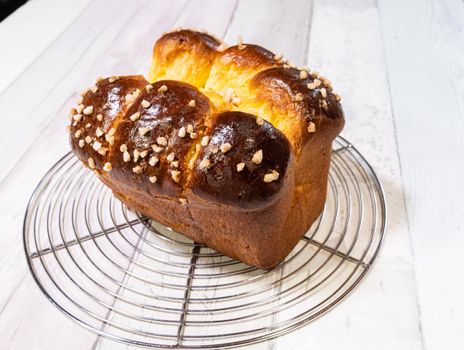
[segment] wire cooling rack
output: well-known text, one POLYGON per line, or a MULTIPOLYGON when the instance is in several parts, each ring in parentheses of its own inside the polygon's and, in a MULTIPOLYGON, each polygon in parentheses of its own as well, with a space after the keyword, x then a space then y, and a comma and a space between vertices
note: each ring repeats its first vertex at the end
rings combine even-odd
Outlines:
POLYGON ((339 303, 364 277, 377 255, 385 232, 386 206, 381 185, 371 167, 357 150, 342 137, 335 140, 327 201, 323 212, 285 261, 270 271, 250 267, 196 243, 159 224, 130 211, 111 195, 110 191, 69 152, 42 179, 31 198, 24 220, 24 244, 29 267, 40 289, 55 306, 80 325, 101 336, 132 345, 166 349, 196 349, 241 347, 275 338, 309 323, 339 303))

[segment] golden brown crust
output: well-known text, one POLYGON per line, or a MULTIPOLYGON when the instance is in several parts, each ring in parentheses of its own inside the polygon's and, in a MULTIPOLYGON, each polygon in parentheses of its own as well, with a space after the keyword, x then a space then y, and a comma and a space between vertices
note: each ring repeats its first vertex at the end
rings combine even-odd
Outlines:
POLYGON ((227 48, 209 34, 186 30, 165 34, 155 45, 149 83, 141 76, 102 79, 85 94, 78 111, 74 111, 70 137, 72 149, 85 164, 99 173, 101 181, 111 188, 116 196, 130 207, 200 242, 251 265, 266 268, 274 266, 286 256, 321 212, 325 202, 332 141, 344 126, 344 119, 338 96, 333 92, 329 81, 315 73, 290 67, 286 62, 269 51, 256 45, 241 44, 227 48))
POLYGON ((149 81, 152 82, 159 80, 172 79, 183 81, 198 87, 203 85, 209 74, 212 62, 216 56, 216 49, 220 44, 218 40, 208 34, 204 33, 187 30, 180 30, 174 32, 168 33, 163 36, 157 41, 153 51, 153 60, 149 75, 149 81))
POLYGON ((274 59, 273 53, 259 46, 246 44, 246 45, 231 46, 222 52, 217 52, 216 57, 212 64, 209 75, 204 86, 205 90, 210 91, 214 91, 224 96, 225 100, 229 98, 224 95, 230 94, 231 98, 227 101, 237 105, 242 100, 249 96, 249 81, 259 72, 274 67, 283 65, 274 59), (238 103, 233 102, 233 98, 237 99, 238 103))
POLYGON ((294 68, 285 68, 279 67, 262 71, 255 75, 250 85, 254 100, 262 102, 268 109, 274 111, 271 122, 286 134, 292 142, 296 154, 299 155, 304 144, 321 132, 330 131, 329 138, 333 139, 341 130, 344 124, 343 112, 339 103, 330 89, 321 84, 316 87, 309 89, 308 84, 315 84, 316 78, 309 75, 305 78, 301 79, 301 71, 294 68), (317 132, 308 132, 308 126, 313 123, 317 132), (324 98, 321 91, 324 91, 324 98))
POLYGON ((260 46, 256 45, 247 44, 245 45, 240 45, 232 46, 217 54, 217 63, 219 63, 223 66, 234 65, 238 68, 245 69, 254 69, 253 73, 256 74, 256 70, 262 70, 280 65, 282 64, 274 59, 274 54, 270 51, 260 46))

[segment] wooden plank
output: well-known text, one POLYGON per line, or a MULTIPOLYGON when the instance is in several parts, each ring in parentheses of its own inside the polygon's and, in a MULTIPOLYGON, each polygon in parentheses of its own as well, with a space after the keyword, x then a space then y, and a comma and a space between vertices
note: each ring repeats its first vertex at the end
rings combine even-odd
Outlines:
MULTIPOLYGON (((67 122, 65 116, 71 102, 69 97, 75 97, 77 91, 87 84, 103 71, 116 72, 122 74, 132 72, 133 69, 142 70, 141 66, 132 61, 141 62, 139 58, 131 60, 135 53, 147 56, 148 63, 154 39, 146 40, 148 36, 159 37, 162 32, 171 28, 177 15, 176 11, 185 11, 184 5, 186 2, 176 1, 175 6, 165 7, 159 2, 152 2, 134 15, 130 24, 125 26, 112 41, 119 45, 110 46, 101 55, 105 57, 105 61, 98 61, 85 72, 86 67, 78 67, 72 73, 80 78, 73 80, 71 90, 75 92, 66 94, 68 101, 58 104, 58 111, 49 124, 30 147, 23 158, 23 162, 16 164, 14 169, 15 177, 7 177, 0 188, 5 197, 24 196, 24 204, 34 185, 42 175, 62 153, 62 149, 67 149, 67 135, 62 131, 67 122), (43 169, 34 176, 29 175, 28 184, 25 188, 19 188, 20 178, 27 175, 27 170, 22 165, 29 162, 28 168, 43 169), (149 21, 154 23, 152 27, 146 28, 140 26, 149 21), (140 40, 134 40, 134 36, 140 38, 140 40), (50 152, 45 151, 50 148, 50 152)), ((203 27, 214 32, 219 28, 220 23, 228 23, 227 17, 231 12, 224 11, 229 7, 232 11, 234 7, 234 2, 223 3, 221 7, 217 1, 209 7, 223 14, 223 21, 216 15, 211 25, 204 23, 203 27)), ((5 275, 13 277, 8 279, 12 287, 4 290, 6 296, 14 290, 15 276, 20 277, 22 271, 26 270, 24 264, 5 263, 4 268, 5 275)), ((5 257, 10 262, 18 261, 18 255, 22 255, 22 248, 19 244, 10 249, 11 254, 5 257)), ((10 216, 13 210, 18 212, 16 226, 21 219, 24 208, 10 207, 1 213, 10 216)), ((7 300, 8 307, 14 309, 16 304, 21 302, 16 293, 7 300)), ((189 16, 185 15, 179 18, 177 25, 189 26, 189 16)), ((13 234, 3 238, 5 246, 12 246, 13 234)), ((108 346, 114 349, 115 344, 109 341, 108 346)), ((60 101, 56 94, 52 101, 60 101)), ((31 288, 29 286, 19 288, 31 288)), ((201 12, 199 7, 197 13, 201 12)), ((15 226, 13 221, 11 227, 15 226)))
MULTIPOLYGON (((12 118, 2 118, 0 122, 5 130, 11 130, 11 135, 1 141, 2 155, 2 162, 9 162, 9 167, 13 168, 12 175, 5 178, 0 183, 0 192, 3 198, 11 198, 2 202, 1 216, 3 221, 8 223, 8 227, 3 228, 9 233, 1 235, 0 245, 8 250, 2 258, 1 270, 2 274, 11 285, 4 285, 0 293, 0 305, 4 305, 5 299, 22 278, 17 269, 18 256, 22 255, 21 242, 16 238, 20 236, 21 222, 27 200, 40 177, 47 170, 44 166, 53 164, 67 147, 66 139, 61 131, 65 124, 68 99, 77 88, 70 88, 68 84, 75 84, 75 80, 68 81, 75 75, 79 76, 88 68, 87 63, 78 64, 73 66, 73 61, 62 62, 50 79, 46 79, 46 67, 54 63, 58 56, 63 56, 63 52, 69 52, 69 45, 75 48, 70 53, 83 52, 90 43, 86 40, 78 40, 73 37, 97 19, 96 15, 101 12, 101 4, 94 3, 77 20, 57 41, 50 49, 50 52, 45 53, 7 90, 0 97, 0 104, 7 112, 20 105, 29 110, 35 109, 31 116, 21 115, 12 123, 12 118), (23 95, 19 92, 25 89, 34 79, 40 79, 38 88, 45 89, 37 91, 38 99, 34 94, 22 104, 20 100, 23 95), (54 120, 57 109, 59 117, 51 124, 52 128, 47 130, 45 120, 54 120), (30 142, 20 142, 23 138, 12 136, 22 134, 30 142), (39 101, 48 93, 48 89, 52 89, 53 93, 49 93, 47 99, 43 102, 39 101), (35 135, 40 135, 37 141, 41 147, 35 146, 34 141, 35 135), (60 86, 62 79, 68 83, 60 86), (23 133, 19 132, 24 125, 23 133), (62 78, 65 73, 67 78, 62 78), (58 83, 57 87, 52 85, 58 83)), ((113 34, 103 33, 104 39, 98 40, 91 36, 93 47, 97 53, 104 50, 120 29, 105 22, 100 22, 113 34)), ((120 25, 124 18, 117 15, 117 9, 122 13, 123 1, 120 5, 114 4, 115 13, 110 13, 120 20, 120 25)), ((130 17, 135 9, 130 10, 124 5, 126 20, 130 17)), ((6 172, 6 163, 2 170, 6 172)))
MULTIPOLYGON (((394 234, 388 236, 381 259, 370 276, 357 291, 334 312, 301 331, 265 345, 264 348, 299 349, 302 345, 333 349, 342 342, 348 346, 387 348, 420 348, 415 301, 414 277, 407 238, 399 168, 396 156, 390 152, 395 149, 393 128, 382 51, 377 9, 374 2, 364 0, 356 4, 348 4, 341 1, 317 2, 315 6, 315 22, 311 39, 309 62, 311 66, 321 71, 333 80, 336 90, 342 94, 348 121, 345 133, 361 150, 375 166, 385 184, 391 211, 390 227, 394 234), (397 315, 403 315, 399 322, 397 315), (382 322, 382 328, 375 326, 382 322)), ((0 186, 0 193, 3 200, 0 204, 0 220, 9 224, 3 227, 5 234, 0 235, 0 246, 6 247, 4 255, 0 258, 0 273, 8 283, 0 289, 0 301, 6 314, 0 313, 0 339, 11 339, 18 334, 26 334, 30 328, 36 329, 34 338, 13 340, 15 347, 24 348, 47 340, 52 335, 45 329, 61 323, 64 318, 46 302, 30 281, 20 282, 26 271, 21 244, 18 239, 26 201, 34 185, 68 146, 64 126, 67 122, 63 116, 69 107, 70 91, 76 92, 104 70, 110 72, 115 69, 122 74, 131 68, 144 72, 146 50, 153 44, 145 37, 141 41, 132 39, 140 28, 147 28, 143 35, 152 36, 174 24, 175 12, 161 12, 166 8, 158 3, 153 5, 151 13, 144 7, 136 16, 146 16, 146 21, 162 25, 144 26, 144 21, 134 21, 124 28, 131 28, 126 32, 119 32, 121 21, 100 44, 98 57, 91 49, 83 63, 77 63, 66 82, 52 90, 48 102, 35 114, 41 122, 32 125, 27 134, 38 138, 18 150, 14 150, 8 159, 21 160, 15 164, 13 170, 0 186), (21 319, 19 326, 15 314, 25 315, 27 307, 23 307, 25 296, 30 296, 30 305, 39 305, 49 310, 32 313, 32 317, 21 319), (154 14, 163 16, 159 21, 149 17, 154 14), (109 58, 95 63, 95 57, 109 58), (37 293, 27 294, 32 287, 37 293), (119 43, 107 49, 111 42, 119 43), (42 322, 44 311, 47 322, 42 322), (48 127, 44 127, 44 121, 49 121, 48 127)), ((284 53, 298 64, 303 63, 307 44, 307 36, 301 34, 303 25, 309 24, 310 7, 307 2, 293 1, 288 8, 302 10, 293 14, 285 12, 286 5, 282 2, 253 2, 240 1, 225 39, 232 43, 238 34, 243 34, 246 41, 257 42, 284 53), (251 14, 259 19, 260 26, 250 20, 251 14)), ((200 11, 190 14, 198 6, 190 2, 177 20, 179 26, 198 26, 202 18, 208 18, 202 26, 219 35, 223 21, 211 16, 203 16, 200 11)), ((82 342, 63 342, 61 335, 71 338, 92 335, 76 327, 69 327, 70 333, 56 332, 52 344, 65 344, 70 348, 82 348, 82 342)), ((112 341, 97 346, 112 348, 117 347, 112 341)), ((184 6, 179 2, 169 2, 174 6, 184 6)), ((222 3, 214 11, 220 12, 222 3)), ((70 322, 63 322, 64 329, 70 322)))
POLYGON ((313 17, 307 65, 330 79, 335 89, 342 97, 342 104, 345 112, 346 126, 342 134, 357 147, 372 165, 382 181, 386 194, 389 209, 387 237, 380 257, 367 277, 353 293, 334 310, 300 331, 277 339, 277 349, 300 349, 303 343, 305 348, 339 349, 341 343, 345 348, 408 349, 420 349, 422 345, 419 329, 412 257, 407 234, 406 218, 402 197, 402 188, 399 164, 396 152, 395 137, 385 65, 377 6, 374 0, 348 2, 341 0, 316 0, 313 5, 313 17))
MULTIPOLYGON (((265 32, 261 35, 261 39, 256 38, 258 43, 263 43, 263 39, 269 40, 272 36, 278 42, 288 42, 286 38, 300 35, 302 30, 298 27, 298 34, 296 31, 296 26, 286 25, 296 18, 298 23, 307 23, 305 20, 309 21, 305 14, 310 10, 310 3, 302 1, 292 1, 289 7, 300 7, 308 11, 302 11, 298 17, 288 15, 283 17, 280 16, 288 4, 277 2, 267 3, 271 6, 264 6, 264 3, 239 2, 236 10, 231 19, 230 25, 227 30, 226 39, 230 43, 234 43, 238 33, 245 35, 249 34, 256 33, 255 23, 245 21, 249 13, 261 12, 263 19, 263 23, 271 24, 276 24, 281 30, 276 32, 270 33, 265 32)), ((217 18, 220 14, 224 16, 224 10, 219 7, 211 15, 199 17, 204 21, 197 22, 197 15, 194 9, 186 11, 190 16, 185 18, 191 21, 186 23, 182 22, 184 16, 181 15, 178 25, 186 27, 192 26, 209 30, 216 35, 218 31, 216 26, 216 31, 212 30, 208 20, 217 18)), ((210 327, 187 327, 186 334, 190 335, 195 334, 202 334, 207 335, 218 331, 212 326, 210 327)), ((300 58, 301 62, 304 57, 304 46, 296 45, 290 46, 289 52, 291 56, 300 58)), ((273 342, 256 344, 252 349, 267 349, 273 346, 273 342)), ((99 347, 104 348, 114 346, 112 342, 105 339, 100 339, 99 347)), ((215 296, 215 291, 212 287, 207 293, 215 296)), ((228 329, 229 332, 233 332, 235 326, 231 325, 228 329)), ((228 21, 223 20, 214 23, 228 24, 228 21)), ((119 348, 127 348, 123 345, 119 345, 119 348)), ((202 293, 194 294, 194 296, 203 295, 202 293)), ((208 320, 206 316, 199 319, 208 320)), ((224 32, 224 26, 219 32, 224 32)), ((199 283, 206 283, 203 279, 199 283)), ((239 324, 237 330, 242 329, 239 324)), ((305 28, 309 29, 309 24, 305 28)), ((255 327, 258 325, 255 321, 255 327)), ((194 280, 194 284, 198 281, 194 280)), ((191 316, 187 316, 189 320, 191 316)))
MULTIPOLYGON (((243 36, 244 42, 255 43, 267 48, 276 53, 281 53, 288 59, 300 66, 304 65, 309 45, 313 1, 298 0, 286 1, 273 1, 260 0, 256 1, 240 1, 234 16, 225 36, 225 40, 231 44, 235 44, 239 35, 243 36)), ((279 294, 282 288, 282 283, 275 283, 273 289, 261 295, 241 301, 244 303, 259 300, 279 294)), ((254 327, 259 328, 266 322, 269 327, 279 319, 273 314, 266 320, 261 319, 254 322, 248 322, 254 327)), ((258 349, 280 349, 276 340, 271 340, 254 346, 258 349)), ((284 268, 272 276, 274 281, 280 280, 284 273, 284 268)), ((276 305, 281 301, 279 296, 272 304, 276 305)), ((286 349, 289 344, 285 343, 282 349, 286 349)), ((271 283, 267 278, 262 283, 271 283)), ((263 309, 269 308, 266 304, 263 309)), ((255 288, 259 288, 258 282, 255 288)), ((254 311, 262 310, 258 308, 254 311)), ((241 312, 246 313, 246 309, 241 312)))
POLYGON ((1 141, 0 158, 0 183, 13 167, 40 132, 50 121, 54 116, 57 110, 57 101, 66 101, 79 75, 74 75, 75 72, 85 70, 99 57, 106 48, 108 43, 118 32, 123 24, 137 8, 143 4, 142 0, 134 2, 129 7, 123 0, 118 0, 104 11, 99 11, 101 4, 93 1, 82 15, 78 17, 68 29, 19 77, 5 90, 0 95, 0 107, 5 117, 0 119, 0 129, 9 131, 1 141))
POLYGON ((464 184, 461 177, 464 172, 464 118, 464 3, 458 0, 436 1, 413 1, 405 2, 396 1, 379 1, 380 12, 398 141, 398 146, 405 192, 405 199, 414 254, 425 347, 430 349, 453 348, 462 338, 464 325, 462 321, 464 285, 462 252, 464 248, 464 206, 461 201, 464 196, 464 184))
MULTIPOLYGON (((138 28, 130 23, 138 23, 139 27, 147 23, 153 23, 151 27, 142 27, 153 30, 153 35, 158 36, 161 32, 169 29, 187 1, 174 1, 167 7, 163 1, 135 2, 129 6, 123 1, 113 3, 112 12, 106 11, 107 6, 104 1, 94 2, 58 40, 0 97, 0 103, 7 111, 18 104, 33 112, 30 116, 22 115, 18 118, 18 123, 11 125, 11 120, 1 119, 2 126, 9 126, 13 134, 19 132, 21 126, 25 126, 24 133, 32 142, 19 144, 20 138, 2 139, 2 149, 10 149, 11 153, 5 152, 4 162, 11 161, 11 172, 0 184, 0 191, 2 199, 0 213, 1 221, 7 224, 2 227, 0 244, 4 249, 1 259, 0 275, 3 279, 0 295, 0 322, 4 319, 10 321, 1 324, 11 324, 10 316, 22 310, 24 294, 31 288, 37 290, 29 277, 25 283, 21 283, 27 273, 21 238, 21 225, 27 200, 41 177, 63 153, 69 146, 64 128, 67 123, 66 115, 79 90, 95 78, 95 72, 118 67, 119 59, 111 59, 118 55, 119 46, 114 43, 127 41, 127 32, 138 28), (38 98, 34 95, 24 101, 20 101, 21 92, 34 80, 39 80, 37 90, 38 98), (98 36, 92 36, 93 23, 98 22, 104 29, 98 36), (138 18, 139 22, 131 22, 131 18, 138 18), (50 68, 55 62, 57 65, 56 70, 50 68), (83 56, 74 59, 76 52, 83 56), (100 60, 102 56, 109 59, 100 60), (80 33, 84 33, 84 40, 80 33), (12 147, 8 147, 10 141, 12 147)), ((47 322, 41 322, 41 314, 35 313, 18 321, 13 327, 0 327, 0 339, 11 339, 11 332, 26 334, 30 328, 35 328, 39 334, 44 334, 44 341, 49 341, 47 327, 63 320, 63 316, 52 307, 38 292, 31 296, 31 302, 44 305, 51 310, 47 314, 47 322)), ((70 332, 93 341, 96 336, 77 327, 70 327, 70 332)), ((126 55, 132 55, 140 41, 132 40, 126 48, 126 55)), ((19 348, 31 347, 35 339, 24 337, 18 344, 23 344, 19 348), (29 341, 29 347, 25 345, 29 341)), ((80 342, 70 343, 70 348, 82 348, 80 342)), ((9 169, 1 168, 4 176, 9 169)), ((147 37, 139 36, 145 44, 147 37)), ((57 342, 59 337, 54 333, 57 342)))
POLYGON ((308 36, 309 36, 312 6, 312 1, 293 0, 289 1, 276 1, 259 0, 255 1, 239 1, 237 8, 236 13, 229 27, 225 36, 225 40, 230 44, 236 44, 238 35, 242 35, 245 42, 258 44, 277 53, 281 53, 296 64, 302 65, 305 56, 307 52, 308 36))
MULTIPOLYGON (((27 190, 12 185, 21 183, 20 177, 24 176, 28 177, 28 183, 35 183, 40 178, 40 174, 27 174, 26 168, 45 169, 51 165, 53 159, 58 157, 60 145, 66 145, 66 135, 62 133, 62 129, 66 122, 60 115, 65 113, 69 103, 61 107, 58 113, 59 116, 54 118, 49 127, 42 131, 40 136, 29 150, 21 163, 17 164, 14 171, 17 175, 15 179, 10 177, 6 180, 4 189, 9 197, 23 193, 27 193, 27 190), (37 157, 37 155, 44 154, 47 147, 53 150, 44 157, 37 157)), ((83 84, 81 80, 88 79, 99 72, 99 68, 111 70, 116 67, 122 74, 128 67, 129 58, 126 62, 121 62, 126 58, 127 52, 123 50, 130 50, 130 48, 121 49, 126 43, 130 43, 130 30, 126 27, 126 32, 117 38, 119 45, 112 51, 103 52, 104 57, 111 56, 100 67, 97 65, 90 68, 89 73, 75 73, 83 75, 79 81, 78 85, 83 84), (112 60, 112 55, 122 57, 122 60, 112 60)), ((21 301, 14 296, 8 306, 14 305, 21 301)), ((179 22, 187 27, 189 23, 183 24, 181 15, 179 22)), ((114 347, 114 343, 108 342, 109 347, 114 347)), ((216 27, 212 27, 212 31, 215 32, 215 28, 218 29, 216 19, 216 27)), ((5 211, 5 216, 12 212, 11 211, 5 211)), ((132 23, 143 23, 143 21, 135 21, 132 23)), ((278 16, 278 12, 274 12, 274 17, 278 16)), ((98 345, 103 347, 106 344, 100 343, 98 345)), ((135 69, 140 66, 134 64, 135 69)), ((285 38, 284 32, 281 39, 285 38)), ((245 11, 242 15, 246 15, 245 11)), ((218 12, 220 7, 217 7, 218 12)), ((228 24, 228 21, 223 22, 228 24)), ((139 47, 139 52, 142 51, 139 47)), ((208 29, 208 26, 204 26, 208 29)))
POLYGON ((35 286, 31 276, 27 275, 21 283, 14 297, 17 301, 8 304, 5 308, 1 310, 0 325, 0 348, 7 349, 90 349, 95 337, 93 334, 84 331, 69 321, 66 316, 53 307, 50 303, 48 303, 38 288, 35 286))
MULTIPOLYGON (((208 6, 198 7, 196 2, 190 2, 174 24, 174 27, 181 27, 203 29, 210 32, 215 35, 221 37, 225 32, 232 16, 234 15, 235 7, 235 2, 226 1, 208 1, 208 6), (208 12, 205 16, 205 8, 208 12)), ((99 338, 97 347, 100 349, 114 349, 116 345, 118 349, 132 349, 133 347, 122 344, 115 345, 113 342, 105 338, 99 338)), ((159 331, 160 327, 146 325, 142 331, 159 331)), ((112 321, 124 324, 124 320, 116 314, 111 316, 112 321)), ((150 303, 150 300, 145 299, 141 299, 140 303, 150 303)), ((192 331, 189 326, 185 333, 192 334, 192 331)), ((142 310, 143 314, 147 316, 150 312, 142 310)), ((144 341, 157 341, 147 337, 144 341)), ((169 329, 163 327, 162 331, 169 332, 169 329)), ((197 334, 200 330, 194 329, 193 334, 197 334)), ((156 280, 155 275, 149 280, 156 280)), ((166 315, 160 314, 161 317, 166 317, 166 315)), ((264 345, 260 345, 255 348, 260 348, 264 345)), ((149 56, 145 60, 149 62, 149 56)), ((134 280, 128 280, 129 284, 134 280)))
POLYGON ((224 38, 226 30, 227 30, 236 10, 238 0, 202 0, 200 7, 198 1, 190 1, 183 12, 179 16, 174 25, 183 28, 190 28, 202 31, 206 31, 220 38, 224 38))
POLYGON ((2 44, 0 74, 0 93, 31 64, 66 28, 81 12, 88 4, 89 0, 79 0, 70 2, 66 2, 57 0, 43 0, 39 1, 30 1, 22 6, 0 23, 0 41, 2 44))

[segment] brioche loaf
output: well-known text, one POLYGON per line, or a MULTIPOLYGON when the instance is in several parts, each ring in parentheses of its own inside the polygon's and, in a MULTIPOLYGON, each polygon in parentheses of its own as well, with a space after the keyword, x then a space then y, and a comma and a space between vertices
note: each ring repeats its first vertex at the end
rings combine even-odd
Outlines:
POLYGON ((97 174, 102 182, 112 189, 114 195, 131 208, 183 234, 224 254, 260 268, 271 268, 282 261, 321 213, 325 202, 332 141, 343 128, 344 120, 338 96, 334 93, 328 80, 306 69, 297 69, 279 56, 259 46, 242 43, 229 47, 207 34, 189 30, 180 30, 163 35, 155 44, 148 81, 142 76, 123 76, 97 79, 96 84, 82 93, 77 107, 71 111, 70 140, 72 150, 80 160, 97 174))

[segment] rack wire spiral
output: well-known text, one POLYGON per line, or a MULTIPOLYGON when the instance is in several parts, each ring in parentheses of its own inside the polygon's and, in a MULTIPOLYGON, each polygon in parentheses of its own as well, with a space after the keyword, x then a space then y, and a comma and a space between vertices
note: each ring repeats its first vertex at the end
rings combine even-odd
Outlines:
POLYGON ((330 171, 328 197, 323 213, 287 258, 273 270, 267 271, 247 266, 188 239, 170 229, 128 210, 95 176, 83 168, 78 160, 69 152, 46 174, 32 195, 24 220, 24 246, 30 269, 39 287, 51 302, 74 321, 101 336, 132 345, 164 349, 196 349, 241 347, 275 338, 303 326, 325 313, 344 298, 367 273, 379 251, 385 231, 386 207, 382 187, 371 167, 358 151, 345 139, 338 137, 334 143, 333 159, 330 171))

